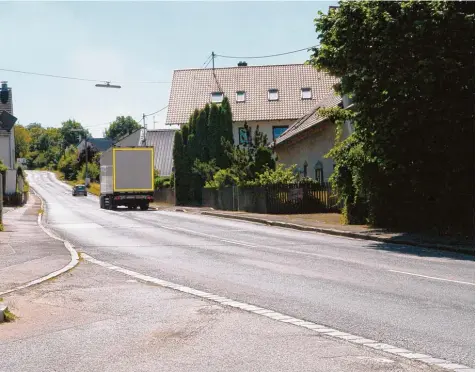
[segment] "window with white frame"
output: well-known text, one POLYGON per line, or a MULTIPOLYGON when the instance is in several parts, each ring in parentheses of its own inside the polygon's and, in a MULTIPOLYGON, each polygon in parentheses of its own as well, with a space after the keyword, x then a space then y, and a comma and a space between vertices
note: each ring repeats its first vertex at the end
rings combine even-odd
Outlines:
POLYGON ((214 103, 221 103, 223 100, 223 96, 224 96, 222 92, 214 92, 212 93, 211 94, 211 102, 214 103))
POLYGON ((268 100, 271 101, 277 101, 279 98, 279 93, 278 89, 269 89, 268 92, 268 100))
POLYGON ((246 98, 246 92, 244 91, 237 91, 236 94, 236 102, 245 102, 246 98))
POLYGON ((301 88, 301 99, 312 99, 312 92, 311 88, 301 88))

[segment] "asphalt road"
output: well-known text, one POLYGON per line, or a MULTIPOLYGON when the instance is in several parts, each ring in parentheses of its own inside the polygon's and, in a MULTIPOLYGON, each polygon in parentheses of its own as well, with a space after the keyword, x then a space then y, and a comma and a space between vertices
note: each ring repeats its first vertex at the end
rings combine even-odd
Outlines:
POLYGON ((343 238, 321 234, 302 232, 237 221, 180 212, 101 210, 96 196, 72 197, 68 186, 56 180, 53 174, 44 172, 28 172, 31 186, 47 201, 47 223, 55 231, 72 242, 79 249, 98 259, 155 277, 274 310, 285 314, 326 325, 347 332, 466 365, 474 366, 474 295, 474 258, 462 255, 388 244, 343 238))

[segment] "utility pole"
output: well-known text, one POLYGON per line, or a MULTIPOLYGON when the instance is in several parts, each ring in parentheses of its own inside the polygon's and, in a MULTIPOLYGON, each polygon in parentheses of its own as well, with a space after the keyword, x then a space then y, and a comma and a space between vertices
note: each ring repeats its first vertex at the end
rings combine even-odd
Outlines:
POLYGON ((213 71, 215 67, 215 61, 214 63, 215 58, 215 54, 212 50, 212 67, 213 71))
POLYGON ((143 112, 143 126, 144 136, 143 143, 144 141, 144 146, 146 146, 147 129, 146 125, 146 121, 145 120, 146 116, 143 112))

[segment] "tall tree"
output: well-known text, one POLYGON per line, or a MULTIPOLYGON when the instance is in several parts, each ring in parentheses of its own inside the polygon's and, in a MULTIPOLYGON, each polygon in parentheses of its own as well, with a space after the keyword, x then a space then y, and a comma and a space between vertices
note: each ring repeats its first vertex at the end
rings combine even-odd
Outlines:
POLYGON ((177 204, 182 205, 187 203, 189 199, 189 185, 190 173, 188 164, 187 164, 185 148, 183 142, 182 131, 176 131, 174 137, 173 158, 175 171, 175 177, 176 199, 177 204))
POLYGON ((393 2, 344 2, 339 2, 339 8, 326 14, 320 13, 315 21, 316 29, 319 34, 320 46, 315 49, 310 61, 313 65, 342 78, 338 93, 351 95, 355 108, 355 133, 330 153, 336 162, 336 170, 332 177, 341 197, 346 203, 347 218, 352 221, 354 212, 375 225, 420 229, 434 228, 440 233, 463 231, 474 232, 474 162, 468 155, 474 153, 474 2, 407 1, 393 2))
POLYGON ((208 117, 207 113, 209 110, 209 105, 207 104, 205 108, 207 108, 200 111, 196 125, 196 131, 195 135, 197 148, 197 153, 200 161, 205 161, 205 162, 209 160, 208 133, 208 117))
POLYGON ((65 148, 71 145, 77 146, 80 141, 80 137, 83 138, 91 135, 89 131, 83 127, 80 123, 72 119, 69 119, 61 124, 60 132, 63 139, 63 144, 64 148, 65 148), (79 129, 81 131, 75 131, 79 129))
POLYGON ((208 142, 210 159, 216 159, 221 149, 221 136, 222 132, 220 126, 221 125, 220 118, 220 109, 216 104, 212 103, 209 114, 208 121, 208 137, 207 135, 208 142))
POLYGON ((114 122, 111 123, 109 127, 105 132, 105 136, 115 141, 127 135, 128 135, 141 128, 140 124, 135 121, 131 116, 117 116, 114 122))
POLYGON ((29 132, 26 128, 21 125, 16 124, 14 127, 15 150, 15 158, 24 158, 28 154, 30 146, 31 138, 29 132))

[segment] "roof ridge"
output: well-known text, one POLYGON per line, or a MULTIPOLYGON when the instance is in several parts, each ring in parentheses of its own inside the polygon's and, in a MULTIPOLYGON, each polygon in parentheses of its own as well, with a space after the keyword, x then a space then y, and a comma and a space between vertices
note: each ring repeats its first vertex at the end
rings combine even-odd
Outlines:
POLYGON ((170 132, 180 130, 178 129, 172 129, 164 128, 161 128, 157 129, 147 129, 148 132, 161 132, 159 131, 165 132, 169 131, 170 132))
MULTIPOLYGON (((304 63, 292 63, 291 64, 287 64, 265 65, 255 65, 241 66, 219 67, 214 68, 216 70, 239 69, 262 68, 273 67, 295 66, 309 66, 313 68, 315 67, 308 65, 304 63)), ((183 69, 175 69, 174 72, 179 71, 189 71, 208 70, 212 70, 214 69, 213 68, 185 68, 183 69)), ((315 69, 319 72, 321 70, 315 69)))

